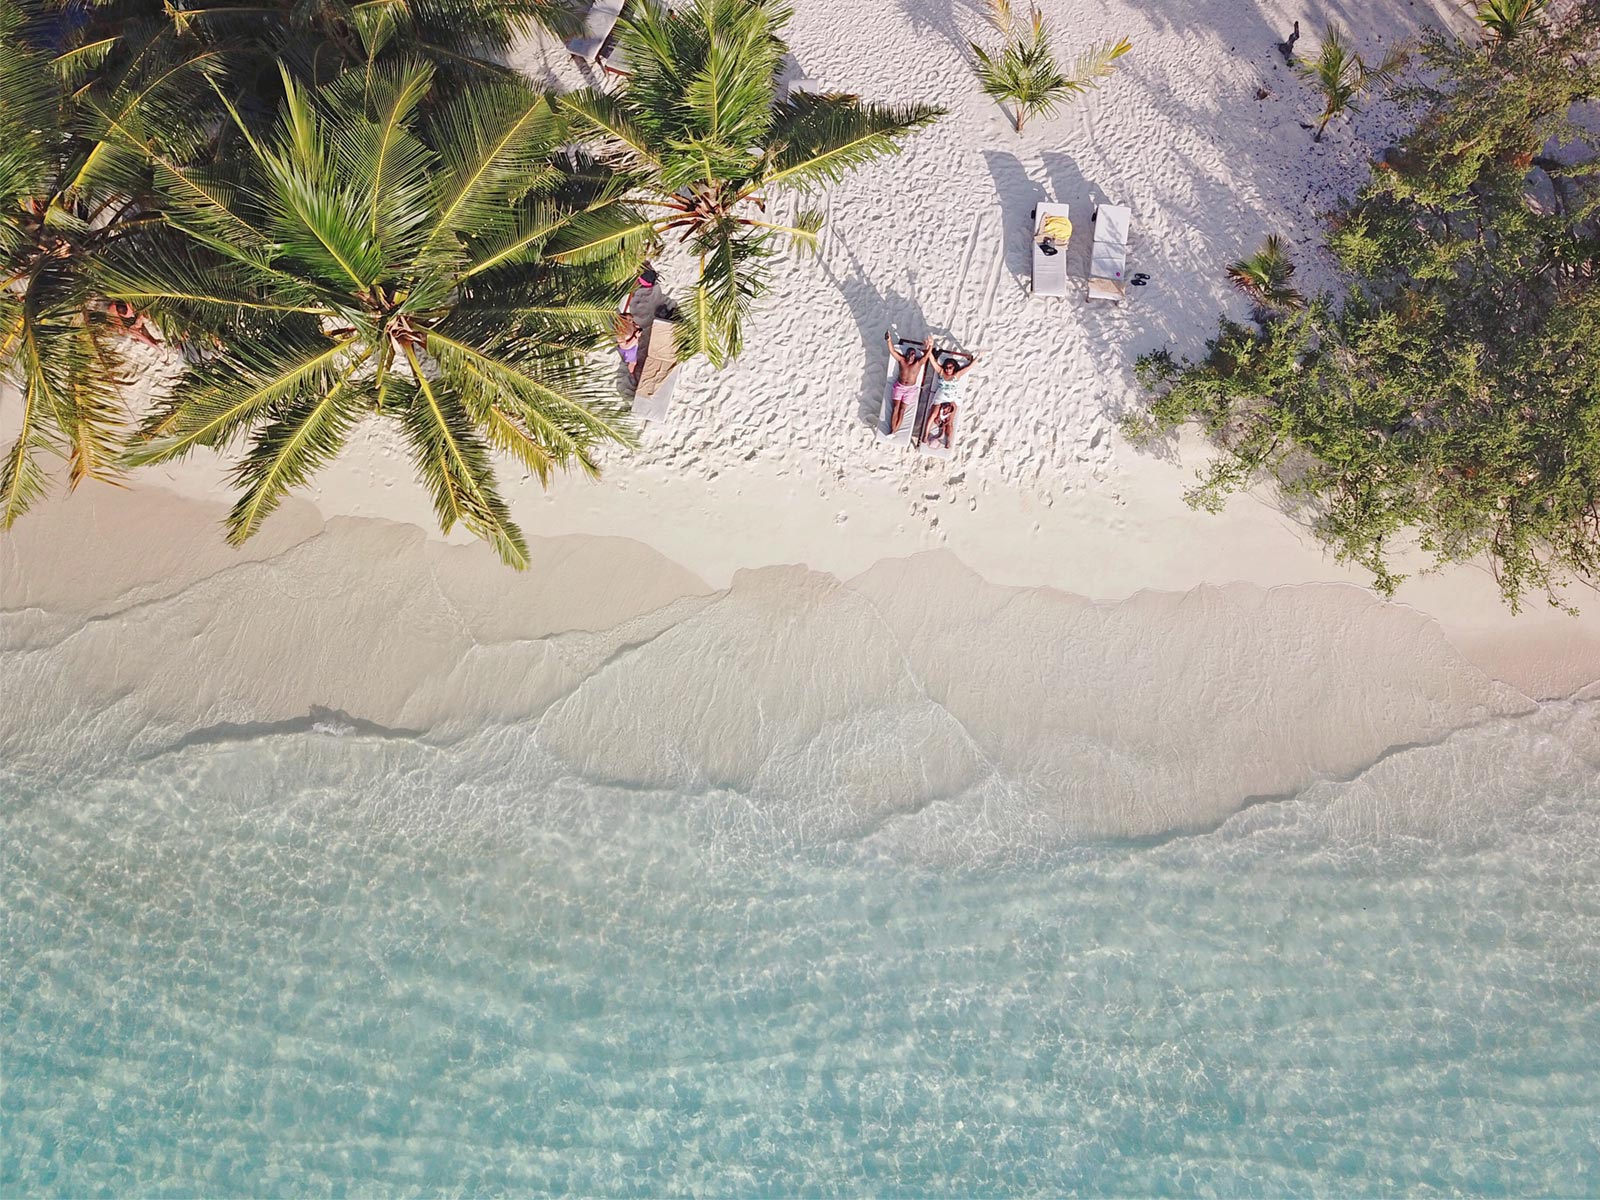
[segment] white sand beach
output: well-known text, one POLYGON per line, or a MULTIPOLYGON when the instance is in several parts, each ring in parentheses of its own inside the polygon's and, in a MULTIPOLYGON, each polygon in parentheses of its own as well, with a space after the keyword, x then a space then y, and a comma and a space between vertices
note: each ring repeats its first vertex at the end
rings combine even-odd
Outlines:
MULTIPOLYGON (((13 686, 57 714, 63 738, 91 720, 128 746, 207 726, 287 720, 320 706, 389 726, 428 731, 541 715, 551 738, 580 758, 607 744, 601 775, 628 780, 668 769, 749 784, 857 700, 900 705, 902 686, 937 702, 910 721, 954 720, 965 733, 931 775, 963 787, 980 761, 1028 742, 1012 764, 1033 793, 1080 796, 1075 828, 1134 831, 1212 820, 1251 796, 1284 792, 1355 770, 1383 754, 1600 681, 1600 602, 1574 591, 1581 618, 1538 606, 1511 616, 1486 570, 1469 566, 1411 580, 1384 604, 1266 494, 1236 499, 1220 517, 1190 511, 1180 493, 1207 451, 1196 441, 1155 456, 1124 443, 1114 419, 1138 400, 1133 357, 1161 346, 1198 354, 1220 311, 1242 313, 1221 266, 1270 230, 1288 236, 1312 284, 1331 278, 1317 251, 1319 214, 1359 182, 1394 121, 1382 104, 1311 144, 1308 95, 1273 49, 1294 20, 1344 19, 1362 46, 1392 43, 1426 20, 1453 20, 1451 6, 1351 4, 1329 7, 1209 0, 1173 12, 1115 1, 1045 0, 1056 30, 1072 45, 1126 32, 1135 50, 1105 87, 1019 136, 972 82, 963 39, 981 33, 980 6, 936 0, 871 5, 801 0, 791 32, 795 69, 827 88, 947 104, 951 113, 896 158, 833 189, 819 257, 791 264, 758 310, 744 356, 721 372, 700 361, 682 371, 666 421, 645 427, 637 453, 610 453, 601 482, 561 477, 550 491, 504 467, 515 516, 537 543, 536 566, 519 577, 463 536, 446 552, 403 451, 375 425, 240 552, 221 542, 226 467, 212 455, 136 473, 127 492, 93 484, 42 505, 0 543, 13 686), (980 351, 953 459, 940 462, 880 443, 873 431, 889 327, 980 351), (1092 203, 1126 203, 1135 214, 1131 268, 1152 277, 1119 308, 1029 295, 1029 211, 1049 198, 1082 215, 1067 254, 1083 274, 1092 203), (639 678, 605 673, 624 650, 670 630, 684 642, 639 678), (710 681, 703 705, 678 707, 704 663, 742 653, 740 692, 710 681), (1135 811, 1152 795, 1193 795, 1182 815, 1135 811), (1132 762, 1093 769, 1062 740, 1132 762), (824 665, 836 656, 863 673, 834 679, 824 665), (1235 767, 1265 737, 1258 773, 1235 767)), ((925 751, 899 764, 848 754, 835 727, 828 772, 929 775, 925 751)), ((546 82, 580 82, 560 45, 528 44, 518 64, 546 82)), ((171 369, 153 360, 129 394, 137 408, 171 369)), ((884 786, 890 807, 919 789, 884 786)), ((668 297, 683 268, 661 263, 668 297)))
MULTIPOLYGON (((794 0, 791 74, 877 100, 938 102, 950 111, 893 157, 832 187, 817 257, 783 261, 733 364, 683 366, 663 419, 547 490, 509 459, 497 471, 530 561, 520 573, 462 530, 446 537, 387 408, 237 549, 224 540, 234 463, 210 451, 45 498, 0 536, 0 961, 5 965, 0 1195, 1118 1196, 1600 1195, 1600 595, 1574 585, 1575 617, 1534 599, 1513 615, 1484 563, 1412 575, 1385 600, 1264 489, 1207 515, 1182 500, 1210 451, 1196 435, 1152 453, 1127 443, 1117 418, 1142 402, 1134 359, 1158 348, 1199 357, 1221 313, 1246 316, 1225 267, 1274 231, 1288 239, 1306 291, 1335 285, 1321 219, 1400 127, 1383 102, 1312 141, 1313 100, 1275 48, 1297 20, 1308 47, 1334 18, 1364 54, 1461 15, 1455 0, 1040 0, 1065 58, 1114 35, 1134 45, 1106 84, 1018 135, 974 80, 965 40, 983 33, 985 0, 794 0), (889 331, 976 352, 948 461, 877 435, 889 331), (1150 276, 1118 307, 1081 298, 1097 202, 1132 210, 1129 270, 1150 276), (1031 210, 1042 200, 1070 206, 1069 296, 1031 295, 1031 210)), ((429 284, 400 292, 343 267, 411 365, 404 418, 424 409, 408 301, 431 322, 429 284)), ((437 443, 408 430, 445 503, 462 499, 441 463, 479 466, 429 391, 437 443)), ((174 356, 138 347, 125 399, 136 420, 177 374, 174 356)), ((561 43, 524 44, 516 64, 548 88, 584 82, 561 43)), ((345 353, 331 308, 289 306, 314 359, 345 353)), ((478 289, 489 339, 501 337, 510 286, 478 289)), ((667 299, 687 291, 691 266, 670 252, 654 260, 667 299)), ((519 160, 490 217, 529 216, 519 160)), ((0 437, 16 436, 18 400, 0 385, 0 437)), ((544 103, 510 88, 517 127, 544 103)), ((283 444, 318 446, 310 417, 283 444)))

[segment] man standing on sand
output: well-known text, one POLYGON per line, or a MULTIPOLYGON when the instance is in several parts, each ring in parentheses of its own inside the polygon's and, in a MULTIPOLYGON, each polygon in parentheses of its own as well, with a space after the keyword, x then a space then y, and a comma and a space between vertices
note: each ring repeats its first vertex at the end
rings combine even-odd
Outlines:
POLYGON ((928 335, 920 350, 912 349, 903 354, 898 349, 891 333, 886 332, 886 342, 892 356, 899 366, 898 379, 892 387, 892 408, 889 431, 893 433, 898 430, 908 403, 914 406, 917 399, 923 366, 932 346, 932 334, 928 335))

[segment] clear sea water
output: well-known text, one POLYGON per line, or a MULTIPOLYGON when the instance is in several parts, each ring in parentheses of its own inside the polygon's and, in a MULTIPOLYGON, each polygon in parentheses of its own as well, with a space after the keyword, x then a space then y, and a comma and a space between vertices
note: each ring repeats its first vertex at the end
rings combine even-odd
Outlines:
POLYGON ((183 746, 141 760, 28 777, 4 774, 2 1193, 8 1196, 523 1194, 778 1196, 1600 1194, 1600 790, 1575 739, 1594 734, 1593 706, 1460 736, 1502 739, 1500 777, 1463 772, 1461 747, 1402 752, 1382 777, 1248 808, 1220 826, 1147 842, 1020 845, 981 856, 902 851, 878 839, 812 840, 792 810, 778 818, 752 797, 608 789, 573 779, 504 732, 447 746, 315 728, 183 746))

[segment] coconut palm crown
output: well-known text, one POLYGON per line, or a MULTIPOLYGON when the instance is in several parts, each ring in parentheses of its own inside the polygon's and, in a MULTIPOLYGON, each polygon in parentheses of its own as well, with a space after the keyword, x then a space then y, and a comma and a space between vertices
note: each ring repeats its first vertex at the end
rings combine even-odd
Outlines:
POLYGON ((193 154, 205 138, 209 78, 218 63, 215 52, 177 37, 166 21, 129 22, 117 35, 97 42, 74 36, 76 29, 39 4, 7 1, 0 3, 0 378, 17 388, 21 401, 0 466, 0 527, 8 527, 46 491, 48 459, 66 457, 72 487, 86 479, 115 480, 126 422, 117 395, 126 327, 108 314, 101 275, 103 259, 115 246, 146 236, 156 220, 148 209, 152 182, 143 154, 128 143, 134 137, 176 155, 193 154))
POLYGON ((617 230, 632 221, 608 172, 552 156, 568 135, 548 99, 509 79, 474 83, 422 116, 433 68, 413 61, 348 72, 315 95, 285 74, 282 120, 270 137, 258 138, 236 117, 247 152, 236 172, 206 171, 158 158, 166 220, 186 238, 187 252, 154 262, 131 255, 113 264, 109 292, 191 331, 214 330, 216 344, 144 426, 134 464, 170 460, 201 446, 247 445, 232 474, 240 496, 226 519, 230 541, 247 539, 285 495, 337 455, 359 422, 376 417, 395 425, 447 531, 458 522, 487 541, 513 566, 526 565, 527 547, 498 490, 490 452, 510 454, 545 482, 557 465, 574 464, 594 474, 598 445, 629 440, 615 404, 582 366, 607 329, 641 248, 617 230))
POLYGON ((1285 311, 1301 309, 1305 306, 1305 297, 1291 282, 1296 269, 1281 235, 1269 234, 1257 252, 1228 264, 1227 274, 1234 287, 1264 309, 1285 311))
POLYGON ((791 10, 773 0, 697 0, 676 12, 643 0, 623 26, 621 47, 631 73, 614 92, 591 90, 563 95, 560 102, 578 118, 577 126, 607 144, 613 163, 631 174, 640 227, 658 237, 675 234, 699 257, 699 278, 676 326, 679 355, 705 354, 717 365, 739 354, 750 306, 767 289, 769 264, 780 239, 788 237, 801 249, 813 246, 824 216, 808 209, 787 222, 772 220, 767 205, 783 190, 806 191, 841 179, 851 170, 898 151, 905 136, 936 119, 945 110, 925 104, 878 105, 847 95, 779 94, 779 78, 787 48, 780 35, 791 10))
POLYGON ((1508 43, 1540 27, 1548 5, 1548 0, 1484 0, 1473 7, 1473 16, 1496 45, 1508 43))
POLYGON ((1050 116, 1066 99, 1094 89, 1115 70, 1116 60, 1133 48, 1127 37, 1110 39, 1083 52, 1067 73, 1059 66, 1042 10, 1034 5, 1026 22, 1018 18, 1009 0, 990 0, 990 21, 1004 41, 1000 47, 990 52, 976 42, 970 43, 981 88, 986 95, 1012 106, 1014 130, 1021 133, 1027 120, 1034 115, 1050 116))
POLYGON ((1395 48, 1376 66, 1370 65, 1348 45, 1339 26, 1331 22, 1325 26, 1317 59, 1301 68, 1323 100, 1323 110, 1318 118, 1313 141, 1320 142, 1330 121, 1343 113, 1359 111, 1358 103, 1370 88, 1388 81, 1406 64, 1407 54, 1403 48, 1395 48))

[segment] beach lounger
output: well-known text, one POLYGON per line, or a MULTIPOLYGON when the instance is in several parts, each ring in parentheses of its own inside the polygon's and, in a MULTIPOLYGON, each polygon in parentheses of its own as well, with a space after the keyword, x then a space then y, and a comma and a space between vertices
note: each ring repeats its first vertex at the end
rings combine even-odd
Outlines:
MULTIPOLYGON (((949 425, 949 444, 937 443, 927 440, 926 435, 933 418, 935 406, 938 402, 938 375, 929 371, 919 412, 919 422, 917 427, 915 445, 920 453, 940 459, 952 458, 964 405, 958 404, 949 425)), ((948 359, 955 358, 959 365, 963 358, 945 350, 936 348, 931 355, 939 367, 948 359)))
POLYGON ((595 0, 588 10, 583 31, 567 41, 566 45, 573 58, 581 64, 598 64, 601 55, 625 9, 628 0, 595 0))
POLYGON ((1094 238, 1091 252, 1087 300, 1103 299, 1121 303, 1126 297, 1128 283, 1125 277, 1131 221, 1131 209, 1118 205, 1099 205, 1094 212, 1094 238))
POLYGON ((673 323, 659 312, 651 322, 642 338, 639 371, 632 408, 633 413, 642 420, 659 422, 665 420, 678 374, 678 364, 673 323))
POLYGON ((604 74, 621 78, 626 78, 632 76, 618 35, 614 32, 597 57, 596 62, 604 74))
MULTIPOLYGON (((908 402, 898 428, 891 429, 894 406, 893 396, 894 386, 898 379, 899 363, 889 354, 886 380, 882 396, 877 436, 880 440, 903 446, 910 446, 921 416, 927 375, 925 361, 918 363, 916 398, 908 402)), ((899 337, 896 344, 902 355, 911 349, 921 350, 921 343, 899 337)))
POLYGON ((671 304, 665 297, 660 286, 638 287, 628 301, 628 310, 642 326, 638 359, 633 377, 634 389, 632 412, 639 420, 660 422, 665 420, 678 373, 678 364, 671 304))
POLYGON ((1067 260, 1071 229, 1069 205, 1040 202, 1034 211, 1033 244, 1033 294, 1041 296, 1064 296, 1069 294, 1067 260))

